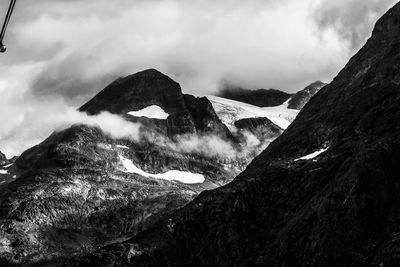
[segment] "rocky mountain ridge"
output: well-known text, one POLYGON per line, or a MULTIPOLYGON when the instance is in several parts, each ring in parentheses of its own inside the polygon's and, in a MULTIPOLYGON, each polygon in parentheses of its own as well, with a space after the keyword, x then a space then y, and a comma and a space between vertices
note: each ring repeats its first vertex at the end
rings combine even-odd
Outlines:
POLYGON ((284 133, 259 156, 231 183, 215 190, 204 192, 192 202, 162 222, 126 241, 105 247, 80 259, 79 266, 90 264, 101 266, 396 266, 400 265, 399 244, 400 201, 399 194, 400 127, 400 64, 400 3, 398 3, 377 22, 372 35, 366 44, 349 62, 333 81, 314 96, 284 133))

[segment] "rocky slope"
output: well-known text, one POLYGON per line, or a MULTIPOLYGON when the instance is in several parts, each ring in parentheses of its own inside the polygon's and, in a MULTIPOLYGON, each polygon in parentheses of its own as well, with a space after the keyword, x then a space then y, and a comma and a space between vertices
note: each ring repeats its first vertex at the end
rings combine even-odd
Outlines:
POLYGON ((244 89, 238 86, 236 86, 225 84, 218 93, 217 96, 228 99, 235 100, 261 107, 265 107, 278 106, 282 104, 291 97, 291 94, 286 93, 279 90, 273 89, 258 89, 256 90, 244 89))
POLYGON ((308 86, 302 90, 293 95, 290 99, 288 104, 288 108, 301 110, 316 93, 327 84, 324 83, 320 81, 316 81, 308 86))
POLYGON ((363 48, 355 55, 333 81, 316 94, 300 113, 292 125, 239 175, 232 183, 212 191, 204 192, 192 202, 165 221, 125 242, 108 246, 83 258, 80 262, 80 266, 94 265, 99 266, 398 266, 400 262, 399 224, 400 220, 400 164, 400 127, 400 3, 398 3, 377 22, 371 37, 363 48))

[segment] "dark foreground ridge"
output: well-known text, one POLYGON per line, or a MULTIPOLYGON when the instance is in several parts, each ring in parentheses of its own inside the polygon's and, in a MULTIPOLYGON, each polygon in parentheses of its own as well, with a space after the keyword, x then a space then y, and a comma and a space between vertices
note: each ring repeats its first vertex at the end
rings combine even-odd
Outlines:
POLYGON ((378 21, 371 37, 366 44, 351 60, 332 82, 321 90, 305 107, 291 126, 257 158, 231 183, 221 188, 203 193, 187 206, 174 214, 171 218, 125 242, 108 246, 83 258, 80 266, 341 266, 400 266, 400 260, 400 175, 400 4, 397 4, 378 21), (317 151, 323 152, 314 158, 295 160, 317 151))

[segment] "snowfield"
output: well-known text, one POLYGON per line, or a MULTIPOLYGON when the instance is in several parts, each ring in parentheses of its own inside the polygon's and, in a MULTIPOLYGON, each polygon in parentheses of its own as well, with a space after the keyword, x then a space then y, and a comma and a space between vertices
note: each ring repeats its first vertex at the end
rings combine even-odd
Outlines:
POLYGON ((290 99, 281 105, 273 107, 260 107, 232 100, 214 96, 206 96, 212 104, 217 114, 223 123, 231 130, 235 129, 234 123, 239 120, 248 118, 263 117, 267 118, 282 129, 286 129, 292 122, 296 117, 301 110, 288 109, 288 104, 290 99))
POLYGON ((200 174, 196 174, 194 173, 175 170, 172 170, 165 173, 159 174, 151 174, 144 171, 134 165, 132 161, 120 155, 120 159, 123 165, 126 170, 125 172, 138 174, 145 177, 150 177, 171 181, 175 180, 186 184, 192 184, 203 183, 205 180, 204 176, 200 174))
POLYGON ((323 153, 329 149, 327 148, 325 148, 305 156, 297 159, 295 159, 295 161, 304 160, 308 160, 313 159, 323 153))
POLYGON ((146 117, 152 119, 163 119, 163 120, 168 118, 169 114, 165 112, 162 108, 156 105, 151 105, 153 106, 149 106, 143 109, 138 111, 134 111, 128 112, 128 114, 133 116, 140 117, 146 117))

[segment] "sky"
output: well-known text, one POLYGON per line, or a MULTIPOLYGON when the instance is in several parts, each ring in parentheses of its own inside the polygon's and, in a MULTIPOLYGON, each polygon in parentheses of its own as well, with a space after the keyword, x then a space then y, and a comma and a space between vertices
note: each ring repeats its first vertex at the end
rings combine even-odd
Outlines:
MULTIPOLYGON (((222 82, 227 82, 251 89, 264 88, 274 88, 293 93, 318 80, 330 82, 354 53, 363 45, 370 35, 376 20, 398 1, 394 0, 172 0, 18 0, 4 43, 9 47, 7 53, 0 55, 0 150, 8 156, 18 155, 27 148, 40 142, 61 125, 77 120, 82 117, 74 113, 77 108, 118 77, 124 76, 149 68, 156 68, 180 83, 184 92, 199 95, 211 94, 217 91, 222 82)), ((4 17, 8 3, 4 0, 0 4, 0 20, 4 17)))

